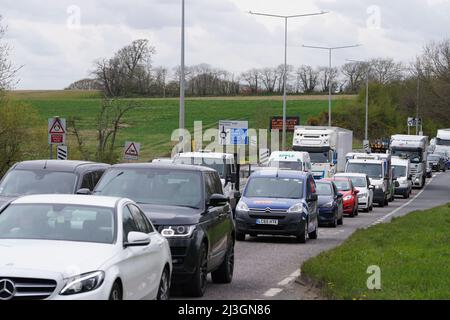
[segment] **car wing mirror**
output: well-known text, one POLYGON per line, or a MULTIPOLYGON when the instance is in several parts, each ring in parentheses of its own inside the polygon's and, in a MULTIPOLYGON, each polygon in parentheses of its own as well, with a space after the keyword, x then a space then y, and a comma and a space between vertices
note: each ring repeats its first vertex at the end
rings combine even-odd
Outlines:
POLYGON ((150 235, 140 232, 129 232, 127 241, 124 245, 125 248, 129 247, 148 246, 151 242, 151 240, 150 235))
POLYGON ((83 189, 79 189, 76 193, 78 195, 91 195, 92 193, 92 191, 90 189, 86 188, 81 188, 83 189))
POLYGON ((219 194, 213 194, 210 198, 208 202, 208 205, 214 207, 218 207, 226 205, 229 201, 229 198, 223 195, 219 194))

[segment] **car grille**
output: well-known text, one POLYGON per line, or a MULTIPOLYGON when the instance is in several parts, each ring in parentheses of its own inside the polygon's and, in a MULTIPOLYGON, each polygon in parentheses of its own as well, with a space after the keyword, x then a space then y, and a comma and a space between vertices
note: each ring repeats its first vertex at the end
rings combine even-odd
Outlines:
POLYGON ((56 288, 57 284, 55 280, 42 279, 24 278, 2 278, 0 275, 0 281, 5 280, 9 280, 13 282, 16 289, 16 292, 12 299, 13 300, 43 300, 48 298, 52 295, 56 288))
POLYGON ((410 170, 412 175, 418 174, 416 173, 418 172, 417 168, 411 168, 411 170, 410 170))
MULTIPOLYGON (((287 212, 287 210, 283 209, 271 209, 269 214, 271 213, 282 214, 286 214, 287 212)), ((262 213, 266 213, 266 209, 252 209, 251 207, 250 212, 253 213, 259 214, 262 213)))
POLYGON ((264 209, 250 209, 249 213, 249 217, 256 219, 271 219, 282 220, 286 218, 287 212, 286 210, 278 209, 271 209, 270 212, 266 212, 266 210, 264 209))

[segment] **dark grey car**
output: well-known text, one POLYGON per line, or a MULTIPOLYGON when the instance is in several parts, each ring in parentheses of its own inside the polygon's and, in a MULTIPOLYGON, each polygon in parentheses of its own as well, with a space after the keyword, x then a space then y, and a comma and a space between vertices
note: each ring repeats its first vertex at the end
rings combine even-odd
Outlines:
POLYGON ((212 281, 216 283, 230 283, 233 277, 234 261, 235 228, 229 199, 225 197, 219 175, 215 170, 208 168, 188 165, 134 164, 124 164, 111 167, 102 178, 94 191, 94 195, 109 196, 118 196, 132 199, 140 205, 146 215, 153 223, 159 232, 168 239, 171 248, 173 264, 173 284, 177 287, 182 289, 186 295, 198 297, 203 296, 205 292, 208 274, 212 273, 212 281))
POLYGON ((40 160, 21 162, 13 165, 0 182, 0 207, 4 204, 18 197, 26 195, 43 194, 74 194, 80 189, 86 189, 93 190, 95 186, 105 171, 111 165, 98 163, 81 161, 40 160))

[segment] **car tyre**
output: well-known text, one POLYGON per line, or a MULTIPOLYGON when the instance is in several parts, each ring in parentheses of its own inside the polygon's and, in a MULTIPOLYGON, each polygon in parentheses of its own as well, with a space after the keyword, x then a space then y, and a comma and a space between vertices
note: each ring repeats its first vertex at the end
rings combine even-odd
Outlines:
POLYGON ((339 225, 343 225, 343 218, 344 220, 343 215, 338 219, 337 224, 339 225))
POLYGON ((157 300, 165 301, 170 299, 170 278, 169 269, 166 267, 163 272, 162 276, 161 277, 160 284, 158 289, 157 300))
POLYGON ((233 242, 230 247, 229 247, 223 262, 217 270, 211 273, 212 279, 214 283, 222 284, 231 283, 233 278, 234 268, 234 242, 233 242))
POLYGON ((117 300, 122 300, 123 296, 122 295, 122 290, 120 284, 116 281, 113 285, 109 298, 109 300, 114 300, 119 301, 117 300))
POLYGON ((302 243, 302 244, 306 243, 308 234, 308 224, 305 220, 304 226, 297 236, 296 235, 297 241, 298 243, 302 243))
POLYGON ((334 218, 333 222, 329 225, 333 228, 336 228, 338 223, 338 219, 336 214, 334 217, 334 218))
POLYGON ((316 223, 315 230, 312 232, 308 234, 309 239, 313 239, 314 240, 318 238, 318 222, 319 222, 317 219, 316 223))
POLYGON ((184 289, 185 294, 191 297, 203 297, 206 291, 207 279, 208 272, 207 271, 207 249, 204 243, 201 246, 200 251, 197 269, 191 280, 187 283, 184 289))
POLYGON ((236 232, 236 240, 239 241, 245 241, 246 237, 246 234, 241 232, 236 232))

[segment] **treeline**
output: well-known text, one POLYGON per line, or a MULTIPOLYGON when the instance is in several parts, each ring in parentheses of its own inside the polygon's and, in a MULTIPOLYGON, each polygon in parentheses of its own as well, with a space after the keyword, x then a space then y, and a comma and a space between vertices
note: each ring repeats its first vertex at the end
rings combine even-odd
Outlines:
MULTIPOLYGON (((151 60, 157 51, 145 38, 135 41, 116 52, 112 58, 95 60, 92 78, 82 79, 70 85, 66 89, 77 90, 101 90, 109 97, 126 97, 133 96, 156 97, 179 97, 180 71, 179 66, 171 70, 166 67, 154 67, 151 60)), ((317 94, 328 92, 330 85, 333 92, 352 94, 357 93, 365 81, 367 74, 372 82, 387 84, 407 78, 409 73, 408 69, 403 65, 391 59, 378 58, 365 62, 350 62, 338 68, 316 67, 304 65, 297 67, 291 65, 287 67, 287 80, 286 89, 289 94, 317 94)), ((185 71, 186 95, 191 96, 225 96, 248 95, 278 95, 284 91, 284 66, 268 67, 259 69, 255 68, 237 74, 205 64, 187 66, 185 71)))

